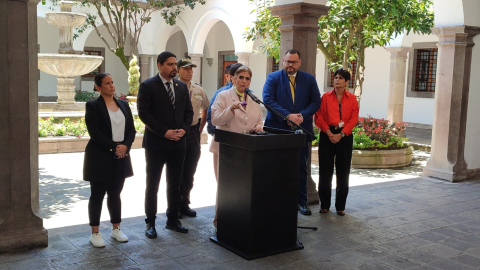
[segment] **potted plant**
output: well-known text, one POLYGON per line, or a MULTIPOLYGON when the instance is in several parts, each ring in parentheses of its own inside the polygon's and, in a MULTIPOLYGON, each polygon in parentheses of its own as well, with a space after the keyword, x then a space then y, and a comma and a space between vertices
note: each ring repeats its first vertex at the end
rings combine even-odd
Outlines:
POLYGON ((129 91, 127 98, 128 99, 130 104, 134 106, 136 106, 138 89, 139 89, 140 69, 138 65, 138 60, 136 56, 132 54, 132 58, 129 63, 128 77, 129 91))
POLYGON ((354 136, 352 160, 352 168, 386 168, 401 167, 409 165, 412 159, 413 147, 406 145, 407 138, 398 135, 405 130, 406 123, 393 123, 387 120, 374 118, 371 115, 366 117, 360 117, 357 126, 352 132, 354 136))

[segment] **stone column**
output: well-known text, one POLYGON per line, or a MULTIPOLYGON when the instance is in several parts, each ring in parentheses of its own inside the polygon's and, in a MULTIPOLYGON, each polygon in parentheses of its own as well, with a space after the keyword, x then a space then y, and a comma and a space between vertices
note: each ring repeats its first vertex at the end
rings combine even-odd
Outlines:
POLYGON ((388 106, 387 119, 393 122, 403 122, 403 110, 404 106, 405 86, 407 55, 408 51, 404 48, 398 47, 391 48, 386 48, 391 54, 389 82, 388 102, 388 106))
POLYGON ((249 57, 253 54, 249 52, 235 52, 235 55, 239 58, 237 59, 238 63, 240 63, 244 65, 249 66, 249 57))
POLYGON ((151 58, 150 60, 149 77, 152 77, 158 73, 157 63, 157 59, 158 55, 151 55, 150 58, 151 58))
MULTIPOLYGON (((319 4, 313 4, 300 2, 296 3, 273 6, 270 9, 273 16, 278 16, 281 20, 281 25, 279 29, 281 33, 281 40, 280 57, 282 57, 288 49, 297 49, 301 54, 302 63, 299 69, 314 75, 316 71, 317 39, 319 29, 318 20, 321 16, 327 15, 329 7, 319 4)), ((314 204, 319 202, 318 193, 316 189, 316 185, 311 176, 311 152, 310 150, 309 160, 307 165, 308 171, 307 188, 308 204, 314 204)), ((311 143, 309 147, 311 150, 311 143)))
POLYGON ((295 3, 283 5, 273 6, 270 8, 272 15, 281 18, 281 25, 279 29, 281 33, 281 41, 280 56, 282 57, 288 49, 297 49, 302 55, 302 64, 300 69, 309 73, 315 75, 316 67, 317 41, 318 31, 319 31, 318 20, 321 16, 327 15, 329 9, 326 5, 314 4, 299 2, 301 3, 295 3))
POLYGON ((203 55, 204 54, 189 54, 189 55, 191 58, 193 64, 197 65, 197 67, 195 68, 193 68, 193 74, 192 81, 201 84, 202 78, 202 69, 201 62, 203 55))
POLYGON ((0 80, 2 84, 2 96, 0 103, 0 153, 0 253, 29 248, 44 247, 48 245, 48 233, 43 227, 43 221, 39 216, 38 139, 38 107, 37 30, 37 6, 40 0, 7 0, 0 2, 0 45, 0 80))
POLYGON ((467 167, 464 157, 469 90, 471 67, 473 41, 473 37, 480 33, 480 27, 464 26, 451 26, 447 27, 433 28, 433 33, 439 36, 438 49, 438 54, 434 117, 432 135, 432 147, 431 154, 426 167, 423 171, 423 176, 433 177, 454 182, 462 181, 468 178, 467 167))
POLYGON ((146 55, 142 54, 143 55, 139 55, 140 65, 140 82, 142 82, 149 78, 150 72, 150 55, 146 55))

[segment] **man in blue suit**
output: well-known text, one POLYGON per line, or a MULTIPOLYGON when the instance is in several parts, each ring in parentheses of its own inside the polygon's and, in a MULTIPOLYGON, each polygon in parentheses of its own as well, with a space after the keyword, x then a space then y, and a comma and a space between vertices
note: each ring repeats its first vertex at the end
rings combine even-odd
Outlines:
MULTIPOLYGON (((313 133, 313 124, 312 120, 313 116, 320 107, 320 94, 315 77, 308 73, 299 70, 301 63, 300 51, 292 49, 288 49, 283 59, 283 65, 284 69, 269 74, 265 83, 263 90, 263 99, 264 103, 272 107, 284 115, 296 124, 313 133)), ((300 171, 298 205, 299 213, 306 215, 311 215, 311 212, 307 205, 307 164, 309 151, 308 146, 308 142, 312 141, 313 137, 307 134, 307 143, 301 150, 300 157, 300 171)), ((280 117, 268 111, 264 126, 287 130, 291 130, 289 124, 280 117)))

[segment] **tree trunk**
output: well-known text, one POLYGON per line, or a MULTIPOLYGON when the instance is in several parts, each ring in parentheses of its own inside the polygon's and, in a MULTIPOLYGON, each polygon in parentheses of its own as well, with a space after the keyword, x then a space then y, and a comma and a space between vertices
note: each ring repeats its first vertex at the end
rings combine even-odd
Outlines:
POLYGON ((115 56, 116 54, 120 59, 124 65, 127 71, 128 71, 129 67, 129 63, 127 58, 126 57, 124 53, 124 48, 116 48, 115 52, 115 56))
POLYGON ((364 63, 365 48, 361 48, 363 49, 358 50, 357 59, 356 71, 355 78, 354 92, 357 98, 360 107, 360 102, 363 88, 364 76, 364 72, 365 68, 364 63))

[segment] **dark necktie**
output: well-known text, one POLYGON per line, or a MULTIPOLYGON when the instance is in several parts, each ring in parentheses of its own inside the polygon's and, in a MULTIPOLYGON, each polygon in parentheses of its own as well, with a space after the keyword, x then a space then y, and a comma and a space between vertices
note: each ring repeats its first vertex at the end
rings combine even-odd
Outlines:
POLYGON ((168 95, 169 95, 172 105, 175 106, 175 98, 172 90, 170 86, 171 83, 170 82, 166 82, 168 95))

